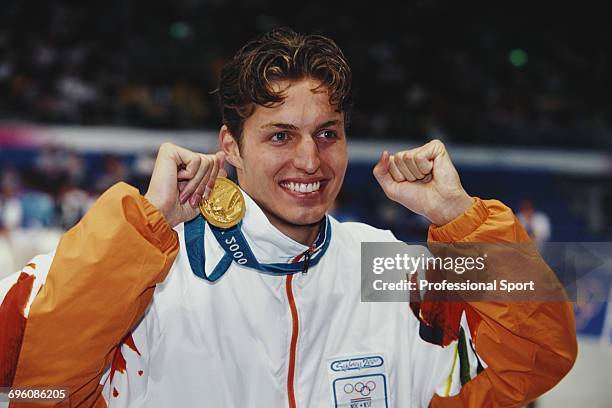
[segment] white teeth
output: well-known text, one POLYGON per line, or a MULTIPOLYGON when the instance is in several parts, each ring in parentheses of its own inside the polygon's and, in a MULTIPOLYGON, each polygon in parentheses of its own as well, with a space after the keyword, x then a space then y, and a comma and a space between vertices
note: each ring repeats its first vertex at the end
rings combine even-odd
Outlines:
POLYGON ((309 184, 303 183, 285 182, 281 183, 281 186, 289 190, 302 193, 309 193, 318 191, 320 188, 320 182, 318 181, 313 183, 307 183, 309 184))

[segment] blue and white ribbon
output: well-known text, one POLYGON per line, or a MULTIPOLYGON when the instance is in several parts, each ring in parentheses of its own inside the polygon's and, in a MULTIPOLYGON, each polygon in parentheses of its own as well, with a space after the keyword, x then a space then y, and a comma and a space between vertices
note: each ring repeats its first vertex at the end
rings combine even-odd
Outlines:
POLYGON ((254 269, 264 273, 279 275, 285 275, 305 271, 310 267, 316 265, 322 257, 330 243, 331 233, 330 223, 327 215, 321 222, 321 230, 312 248, 304 252, 301 261, 289 263, 260 263, 255 256, 242 232, 242 222, 228 229, 223 229, 209 225, 214 236, 225 252, 223 256, 210 275, 206 274, 204 267, 205 263, 204 242, 205 220, 202 216, 198 216, 192 221, 185 223, 185 240, 188 257, 191 268, 195 275, 211 282, 218 280, 228 269, 233 261, 239 265, 254 269))

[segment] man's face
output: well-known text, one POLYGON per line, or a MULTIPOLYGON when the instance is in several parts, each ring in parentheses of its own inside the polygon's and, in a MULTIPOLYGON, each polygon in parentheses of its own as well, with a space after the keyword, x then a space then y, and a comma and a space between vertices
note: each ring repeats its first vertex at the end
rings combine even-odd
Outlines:
POLYGON ((337 112, 335 106, 330 105, 327 90, 323 87, 315 90, 320 82, 311 78, 295 81, 278 81, 274 86, 284 90, 285 98, 282 104, 269 108, 258 105, 253 113, 244 123, 240 152, 241 164, 237 169, 239 184, 260 206, 273 224, 298 225, 307 225, 319 222, 333 203, 341 187, 347 166, 348 158, 343 113, 337 112))

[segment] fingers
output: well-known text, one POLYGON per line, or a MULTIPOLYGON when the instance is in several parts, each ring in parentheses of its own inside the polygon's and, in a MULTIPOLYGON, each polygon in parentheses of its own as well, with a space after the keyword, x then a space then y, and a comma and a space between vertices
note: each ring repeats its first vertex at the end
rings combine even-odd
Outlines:
POLYGON ((416 157, 419 153, 418 149, 417 151, 413 152, 403 152, 399 154, 402 159, 400 163, 404 166, 403 168, 413 175, 415 180, 422 180, 425 176, 427 174, 422 172, 416 162, 416 157))
POLYGON ((418 148, 400 152, 397 153, 391 157, 390 172, 396 182, 401 182, 405 180, 410 182, 419 181, 425 183, 429 182, 433 177, 432 173, 435 159, 439 155, 444 153, 444 147, 441 142, 435 140, 418 148))
POLYGON ((188 182, 181 193, 180 198, 180 203, 183 204, 189 200, 191 200, 193 194, 197 188, 199 183, 204 176, 207 169, 205 163, 203 166, 203 159, 199 154, 195 157, 190 159, 185 170, 191 176, 188 182))
POLYGON ((205 193, 206 186, 210 178, 213 171, 214 165, 214 159, 209 155, 202 155, 202 161, 206 169, 204 174, 199 181, 196 189, 192 195, 189 200, 193 208, 199 205, 203 198, 208 198, 204 197, 205 193))
POLYGON ((216 155, 212 157, 212 164, 210 176, 203 180, 204 189, 202 198, 207 199, 214 186, 217 177, 219 165, 219 161, 216 155))
POLYGON ((162 147, 173 160, 178 168, 177 175, 177 180, 190 180, 195 177, 200 168, 201 155, 176 145, 169 143, 165 143, 162 147))
POLYGON ((187 163, 179 163, 179 170, 177 173, 177 180, 189 180, 193 179, 196 175, 200 167, 200 159, 197 154, 193 156, 193 157, 189 159, 187 163))
POLYGON ((198 206, 203 199, 208 199, 209 196, 214 187, 215 182, 218 176, 225 176, 226 172, 223 168, 225 160, 225 155, 223 152, 219 152, 214 155, 200 155, 201 161, 201 167, 205 170, 202 172, 198 172, 196 177, 193 181, 193 183, 197 183, 197 186, 189 198, 190 205, 194 208, 198 206))
POLYGON ((399 182, 401 182, 406 180, 405 176, 403 175, 396 162, 396 157, 393 155, 391 155, 390 158, 389 172, 394 181, 399 182))
POLYGON ((224 154, 206 155, 196 153, 168 142, 160 146, 151 178, 145 197, 153 205, 160 210, 169 224, 173 226, 190 219, 197 215, 197 211, 194 211, 201 202, 204 195, 208 195, 214 185, 214 181, 218 175, 226 175, 222 169, 225 158, 224 154), (193 209, 188 208, 189 204, 193 209))
POLYGON ((389 173, 389 167, 390 163, 388 151, 385 150, 382 154, 378 162, 373 169, 373 174, 379 183, 383 184, 382 183, 384 179, 389 173))
POLYGON ((394 199, 395 195, 394 188, 395 183, 392 174, 391 176, 392 156, 387 152, 389 151, 384 151, 379 161, 376 165, 373 170, 373 174, 385 193, 389 198, 394 199))
POLYGON ((416 178, 413 174, 408 167, 406 163, 405 152, 401 152, 392 156, 392 169, 391 173, 393 177, 396 182, 401 182, 405 180, 411 182, 416 180, 416 178))
POLYGON ((217 178, 218 177, 227 177, 227 173, 225 169, 225 165, 226 157, 225 153, 222 151, 220 151, 216 153, 216 154, 219 159, 219 170, 217 178))
POLYGON ((227 174, 224 169, 225 157, 225 152, 219 151, 213 156, 214 160, 214 164, 213 169, 204 189, 203 198, 208 200, 210 193, 213 189, 217 177, 221 176, 225 177, 227 174))
POLYGON ((421 174, 425 177, 431 174, 433 167, 435 156, 433 158, 428 149, 421 149, 413 156, 413 161, 416 167, 421 174))
POLYGON ((175 156, 174 159, 178 166, 177 179, 180 184, 179 190, 180 192, 179 200, 181 205, 188 201, 193 208, 197 207, 203 198, 207 198, 214 185, 214 181, 218 175, 219 165, 224 159, 224 154, 208 155, 195 153, 177 146, 173 146, 171 153, 175 156))

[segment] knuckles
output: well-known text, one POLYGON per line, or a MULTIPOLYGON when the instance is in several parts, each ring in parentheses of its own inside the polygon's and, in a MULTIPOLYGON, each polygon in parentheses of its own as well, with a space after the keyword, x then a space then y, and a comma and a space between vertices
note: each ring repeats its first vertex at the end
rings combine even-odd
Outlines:
POLYGON ((212 166, 215 164, 216 160, 215 155, 212 155, 202 154, 198 157, 200 157, 201 161, 202 164, 208 166, 212 166))
POLYGON ((160 145, 159 152, 166 152, 171 151, 176 149, 176 145, 170 142, 165 142, 160 145))
POLYGON ((443 142, 438 139, 433 139, 424 146, 430 145, 435 148, 438 149, 440 149, 440 151, 444 151, 445 150, 445 146, 443 142))

